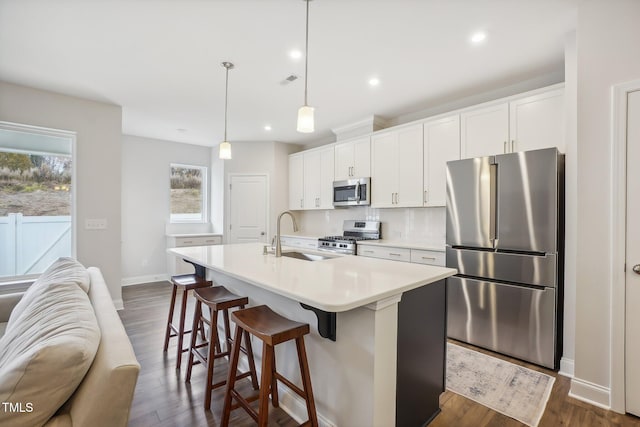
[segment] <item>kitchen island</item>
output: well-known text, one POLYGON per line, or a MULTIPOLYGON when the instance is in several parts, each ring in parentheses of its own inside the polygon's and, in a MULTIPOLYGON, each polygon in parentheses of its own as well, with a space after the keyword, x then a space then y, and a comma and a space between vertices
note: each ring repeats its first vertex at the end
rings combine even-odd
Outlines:
MULTIPOLYGON (((237 294, 249 297, 250 305, 266 304, 275 311, 293 320, 307 322, 312 326, 310 335, 305 337, 313 387, 320 425, 341 426, 400 426, 423 425, 439 412, 438 396, 444 389, 446 326, 446 295, 444 279, 456 273, 454 269, 353 256, 341 256, 315 261, 263 254, 263 244, 244 244, 177 248, 169 249, 170 253, 205 268, 208 278, 237 294), (319 334, 316 325, 326 328, 327 316, 333 320, 333 336, 328 339, 319 334)), ((286 343, 276 349, 277 367, 285 376, 299 383, 299 372, 295 347, 292 343, 286 343)), ((297 420, 305 420, 305 404, 295 395, 283 388, 280 405, 297 420)))

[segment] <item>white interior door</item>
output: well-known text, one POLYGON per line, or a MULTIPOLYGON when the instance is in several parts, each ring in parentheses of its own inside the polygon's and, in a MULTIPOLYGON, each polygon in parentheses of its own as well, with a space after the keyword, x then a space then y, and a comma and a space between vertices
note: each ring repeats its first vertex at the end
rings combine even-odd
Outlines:
POLYGON ((627 208, 626 255, 626 306, 625 365, 626 411, 640 417, 640 309, 640 247, 640 186, 640 91, 628 93, 627 128, 627 191, 626 204, 627 208))
POLYGON ((237 243, 260 242, 266 243, 267 235, 267 221, 268 205, 267 201, 268 187, 266 175, 230 175, 229 203, 230 207, 229 218, 229 243, 237 243))

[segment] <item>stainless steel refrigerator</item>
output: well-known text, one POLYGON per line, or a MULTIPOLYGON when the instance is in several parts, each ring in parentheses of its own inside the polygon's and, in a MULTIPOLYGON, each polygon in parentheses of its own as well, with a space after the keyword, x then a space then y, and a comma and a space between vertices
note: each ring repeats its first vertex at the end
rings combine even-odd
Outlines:
POLYGON ((562 320, 564 192, 564 156, 554 148, 447 162, 446 243, 446 266, 458 269, 457 275, 447 279, 448 337, 554 369, 558 369, 561 352, 562 320))

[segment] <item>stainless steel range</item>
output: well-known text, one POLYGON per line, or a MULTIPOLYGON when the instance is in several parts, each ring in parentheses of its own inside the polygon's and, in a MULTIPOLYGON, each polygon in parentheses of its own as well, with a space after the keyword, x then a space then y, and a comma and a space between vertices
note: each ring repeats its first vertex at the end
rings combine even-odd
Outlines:
POLYGON ((320 250, 346 254, 355 255, 357 242, 365 240, 376 240, 380 239, 380 221, 345 220, 343 224, 343 235, 339 236, 327 236, 318 239, 318 249, 320 250))

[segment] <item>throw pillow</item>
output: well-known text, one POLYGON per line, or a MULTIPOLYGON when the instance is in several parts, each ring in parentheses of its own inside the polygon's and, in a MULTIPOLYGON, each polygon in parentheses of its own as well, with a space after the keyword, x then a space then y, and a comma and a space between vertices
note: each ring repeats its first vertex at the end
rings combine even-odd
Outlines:
POLYGON ((0 411, 0 424, 14 427, 41 426, 64 404, 76 389, 91 365, 100 341, 100 331, 92 306, 86 293, 76 283, 53 283, 43 286, 24 310, 19 319, 0 339, 0 402, 7 402, 24 411, 0 411))
POLYGON ((6 326, 6 331, 9 331, 17 320, 22 314, 26 307, 30 305, 34 298, 38 295, 42 293, 42 289, 53 283, 72 283, 80 287, 85 293, 88 292, 90 284, 90 277, 85 267, 75 259, 67 257, 61 257, 49 266, 27 290, 21 299, 12 311, 6 326))

